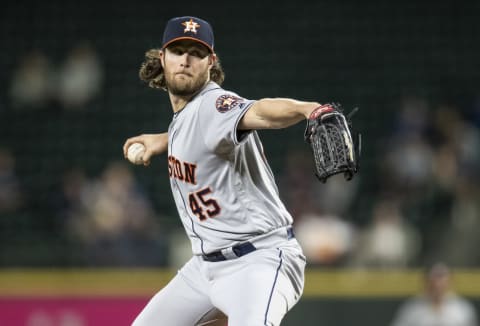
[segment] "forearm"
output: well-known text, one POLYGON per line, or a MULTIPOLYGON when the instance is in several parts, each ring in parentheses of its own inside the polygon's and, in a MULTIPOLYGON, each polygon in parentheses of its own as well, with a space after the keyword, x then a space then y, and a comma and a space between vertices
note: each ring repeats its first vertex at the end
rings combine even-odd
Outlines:
POLYGON ((154 142, 157 145, 155 146, 151 146, 154 147, 153 152, 154 150, 153 154, 157 155, 165 153, 168 149, 168 132, 164 132, 164 133, 155 134, 155 138, 156 138, 154 142))
POLYGON ((309 117, 311 112, 321 104, 314 102, 306 102, 283 98, 265 98, 255 102, 242 119, 239 125, 239 129, 276 129, 285 128, 295 124, 309 117))

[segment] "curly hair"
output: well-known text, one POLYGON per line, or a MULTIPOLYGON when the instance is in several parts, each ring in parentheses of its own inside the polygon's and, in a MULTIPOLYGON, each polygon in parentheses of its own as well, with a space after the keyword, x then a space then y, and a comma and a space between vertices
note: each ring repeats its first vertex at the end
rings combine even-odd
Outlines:
MULTIPOLYGON (((150 88, 158 89, 167 90, 165 78, 159 55, 161 50, 159 49, 149 49, 145 54, 145 59, 140 68, 139 73, 139 77, 143 82, 147 83, 150 88)), ((216 83, 221 86, 224 80, 225 76, 223 69, 220 63, 220 61, 217 56, 217 59, 214 64, 210 71, 210 79, 216 83)))

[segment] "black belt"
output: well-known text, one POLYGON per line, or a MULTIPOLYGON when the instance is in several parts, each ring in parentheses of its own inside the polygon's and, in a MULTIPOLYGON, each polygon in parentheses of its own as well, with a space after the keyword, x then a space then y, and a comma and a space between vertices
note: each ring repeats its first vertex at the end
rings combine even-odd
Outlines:
MULTIPOLYGON (((256 250, 257 249, 252 243, 248 242, 243 243, 239 244, 232 247, 232 251, 237 258, 243 256, 256 250)), ((215 262, 228 260, 226 256, 220 251, 216 251, 211 253, 202 255, 203 261, 215 262)), ((294 238, 293 228, 289 227, 287 230, 287 240, 294 238)))

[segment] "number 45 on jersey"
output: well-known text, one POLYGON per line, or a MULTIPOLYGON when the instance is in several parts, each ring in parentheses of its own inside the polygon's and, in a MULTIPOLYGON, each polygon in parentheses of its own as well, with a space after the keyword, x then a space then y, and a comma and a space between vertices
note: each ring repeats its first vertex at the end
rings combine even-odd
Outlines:
POLYGON ((219 205, 215 199, 208 197, 212 192, 212 190, 209 186, 195 192, 190 193, 188 197, 189 204, 191 211, 201 220, 199 221, 204 221, 208 218, 212 218, 216 216, 220 213, 221 209, 219 205))

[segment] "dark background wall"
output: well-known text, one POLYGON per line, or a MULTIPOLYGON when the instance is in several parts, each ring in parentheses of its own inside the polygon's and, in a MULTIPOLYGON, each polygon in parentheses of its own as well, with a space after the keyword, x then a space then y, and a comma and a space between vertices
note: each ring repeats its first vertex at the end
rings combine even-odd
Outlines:
MULTIPOLYGON (((146 49, 159 46, 166 20, 177 15, 195 15, 211 21, 216 34, 216 48, 226 72, 225 88, 233 90, 247 98, 286 97, 324 102, 337 101, 349 108, 360 106, 360 112, 355 118, 355 125, 363 134, 362 170, 357 191, 346 218, 359 226, 369 224, 372 201, 385 190, 384 153, 391 144, 388 140, 395 126, 403 97, 419 97, 431 104, 426 119, 438 105, 451 105, 466 120, 478 122, 479 68, 479 1, 436 1, 211 1, 207 2, 117 1, 58 1, 38 2, 8 1, 2 4, 0 26, 2 45, 0 53, 0 146, 9 150, 15 158, 15 170, 22 193, 22 204, 14 210, 5 210, 1 216, 1 265, 75 265, 79 263, 71 239, 64 234, 63 221, 58 215, 59 195, 64 174, 76 166, 89 178, 99 178, 108 165, 122 158, 121 147, 125 139, 136 134, 166 130, 172 116, 167 94, 146 88, 138 79, 137 72, 146 49), (12 103, 11 84, 15 72, 30 53, 40 50, 54 66, 61 66, 70 50, 86 40, 96 52, 103 72, 103 80, 99 93, 79 109, 67 109, 57 100, 51 99, 37 107, 18 108, 12 103)), ((149 169, 129 167, 164 224, 178 226, 176 215, 167 180, 164 158, 156 158, 149 169)), ((280 175, 286 174, 286 159, 294 148, 307 149, 302 139, 304 125, 300 124, 287 130, 261 132, 267 155, 275 172, 280 175)), ((423 230, 434 224, 436 211, 431 208, 420 220, 410 219, 423 230)))

